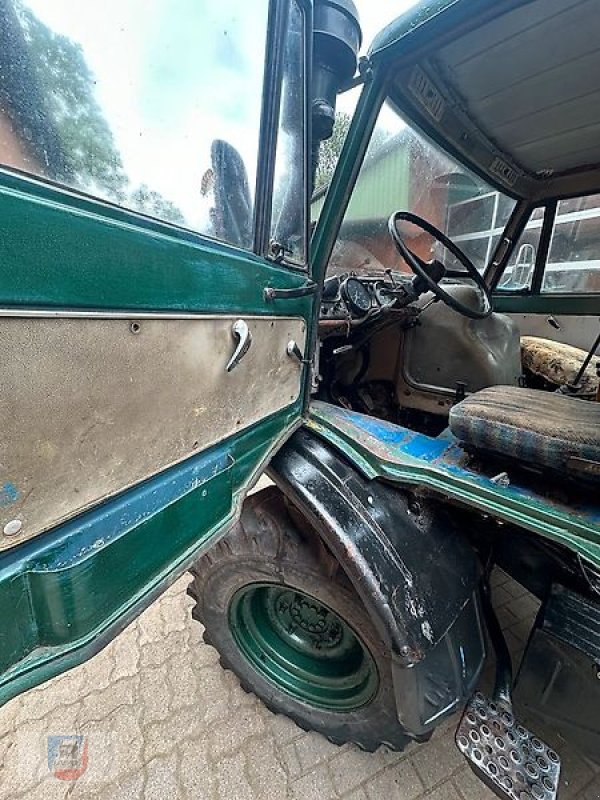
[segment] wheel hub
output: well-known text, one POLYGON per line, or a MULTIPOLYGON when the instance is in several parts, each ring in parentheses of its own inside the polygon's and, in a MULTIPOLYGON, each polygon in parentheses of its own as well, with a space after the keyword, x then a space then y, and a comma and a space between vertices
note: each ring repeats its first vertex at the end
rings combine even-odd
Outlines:
POLYGON ((230 605, 229 616, 232 634, 238 646, 255 670, 281 690, 310 705, 340 711, 350 711, 368 703, 378 690, 378 676, 374 661, 362 639, 336 613, 313 597, 295 589, 272 584, 251 584, 237 591, 230 605))

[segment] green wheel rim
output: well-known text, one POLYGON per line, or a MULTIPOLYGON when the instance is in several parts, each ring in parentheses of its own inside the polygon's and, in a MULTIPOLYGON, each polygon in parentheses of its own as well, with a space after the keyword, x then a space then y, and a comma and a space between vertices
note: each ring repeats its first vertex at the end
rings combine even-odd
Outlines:
POLYGON ((233 636, 240 649, 256 671, 282 691, 305 703, 319 708, 337 711, 352 711, 368 703, 376 693, 378 686, 378 675, 374 661, 366 646, 356 633, 333 611, 313 597, 286 586, 270 584, 249 584, 235 594, 230 605, 229 620, 233 636))

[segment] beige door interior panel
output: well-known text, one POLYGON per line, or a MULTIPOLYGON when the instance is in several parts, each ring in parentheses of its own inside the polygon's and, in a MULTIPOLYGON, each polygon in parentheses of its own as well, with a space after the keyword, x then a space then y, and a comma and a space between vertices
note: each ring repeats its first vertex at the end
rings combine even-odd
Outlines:
MULTIPOLYGON (((171 316, 146 315, 139 317, 66 315, 62 316, 0 317, 2 365, 0 398, 0 486, 9 485, 18 499, 0 508, 0 530, 7 525, 21 525, 21 542, 122 490, 288 406, 298 398, 301 387, 301 365, 285 352, 290 339, 305 349, 305 322, 298 318, 244 317, 253 339, 250 348, 232 372, 225 372, 237 341, 231 329, 237 317, 171 316)), ((16 542, 2 536, 0 550, 16 542)))
POLYGON ((553 315, 536 313, 509 313, 508 315, 517 323, 521 336, 536 336, 571 345, 581 348, 588 351, 598 333, 598 316, 574 316, 557 314, 553 315))

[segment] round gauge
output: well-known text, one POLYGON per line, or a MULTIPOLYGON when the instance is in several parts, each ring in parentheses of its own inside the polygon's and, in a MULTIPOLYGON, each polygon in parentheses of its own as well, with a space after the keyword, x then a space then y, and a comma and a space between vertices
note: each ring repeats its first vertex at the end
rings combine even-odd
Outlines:
POLYGON ((370 293, 364 284, 358 279, 350 276, 343 284, 341 288, 342 296, 350 311, 361 316, 365 315, 371 308, 371 297, 370 293))

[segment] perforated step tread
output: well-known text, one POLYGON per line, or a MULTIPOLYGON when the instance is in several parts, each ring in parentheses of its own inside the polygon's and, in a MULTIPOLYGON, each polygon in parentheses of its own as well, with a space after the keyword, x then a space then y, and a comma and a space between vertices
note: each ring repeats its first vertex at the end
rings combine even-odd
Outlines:
POLYGON ((560 759, 557 753, 517 721, 510 710, 488 699, 477 691, 468 703, 456 733, 456 744, 480 778, 499 796, 513 800, 556 800, 560 771, 560 759))

